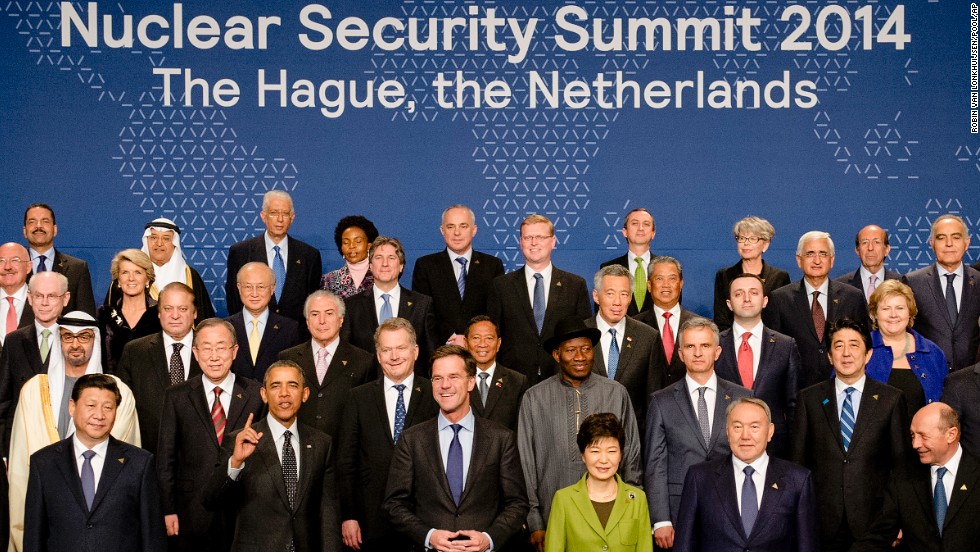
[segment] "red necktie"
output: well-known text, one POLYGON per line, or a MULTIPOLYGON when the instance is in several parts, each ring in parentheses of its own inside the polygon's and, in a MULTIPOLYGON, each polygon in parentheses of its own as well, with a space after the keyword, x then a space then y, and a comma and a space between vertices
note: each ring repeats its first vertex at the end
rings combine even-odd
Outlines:
POLYGON ((670 312, 664 312, 663 315, 664 320, 662 336, 665 353, 669 363, 671 360, 674 352, 675 342, 674 334, 670 325, 669 320, 672 315, 670 312))
POLYGON ((748 389, 752 389, 754 381, 753 374, 753 351, 749 345, 748 341, 751 336, 751 332, 746 332, 742 334, 742 341, 739 347, 737 357, 738 370, 742 381, 742 385, 748 389))
POLYGON ((214 390, 215 397, 213 406, 211 410, 211 416, 218 443, 221 444, 223 439, 226 422, 226 416, 220 400, 220 395, 222 391, 220 387, 215 387, 214 390))
POLYGON ((8 302, 8 309, 6 317, 6 324, 5 335, 17 330, 17 322, 16 309, 14 303, 14 299, 11 295, 5 298, 8 302))

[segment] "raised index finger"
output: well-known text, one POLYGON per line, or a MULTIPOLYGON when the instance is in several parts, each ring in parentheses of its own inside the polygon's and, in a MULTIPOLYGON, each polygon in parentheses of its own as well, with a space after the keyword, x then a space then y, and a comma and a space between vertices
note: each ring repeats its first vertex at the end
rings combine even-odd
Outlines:
POLYGON ((245 424, 244 429, 251 429, 251 424, 253 419, 254 413, 250 413, 245 424))

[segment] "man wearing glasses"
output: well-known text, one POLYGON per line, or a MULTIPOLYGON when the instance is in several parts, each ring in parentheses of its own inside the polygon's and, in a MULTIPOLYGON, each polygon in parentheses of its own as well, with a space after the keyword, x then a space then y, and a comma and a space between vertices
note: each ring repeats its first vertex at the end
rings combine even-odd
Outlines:
POLYGON ((767 306, 763 312, 763 321, 766 326, 795 339, 801 356, 802 364, 798 379, 799 388, 803 389, 831 377, 832 369, 827 354, 827 329, 833 321, 846 317, 858 322, 868 328, 870 323, 863 294, 852 286, 829 280, 828 275, 833 266, 835 253, 833 241, 828 233, 819 231, 809 231, 798 240, 796 259, 804 277, 798 282, 786 285, 772 292, 767 306))
POLYGON ((33 320, 33 314, 27 302, 28 289, 26 284, 27 278, 30 273, 30 258, 28 252, 22 245, 11 242, 0 246, 0 326, 0 346, 5 344, 6 336, 20 327, 29 326, 33 320))

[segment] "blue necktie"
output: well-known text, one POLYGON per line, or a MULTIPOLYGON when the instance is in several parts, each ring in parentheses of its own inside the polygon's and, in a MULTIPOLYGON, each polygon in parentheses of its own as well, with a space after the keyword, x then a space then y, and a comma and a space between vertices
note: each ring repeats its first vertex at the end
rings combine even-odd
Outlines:
POLYGON ((278 302, 280 298, 286 277, 286 271, 284 262, 279 245, 273 247, 275 254, 272 268, 276 279, 275 293, 275 297, 278 302))
POLYGON ((396 444, 404 428, 406 419, 406 409, 403 395, 403 391, 407 387, 403 384, 397 384, 392 387, 397 390, 398 396, 396 401, 393 438, 393 439, 396 444))
POLYGON ((95 456, 95 452, 91 450, 87 450, 82 453, 84 460, 81 470, 81 484, 84 498, 86 502, 88 510, 91 511, 94 500, 95 492, 95 483, 93 467, 90 460, 95 456))
POLYGON ((456 505, 459 504, 464 485, 463 478, 463 459, 462 448, 459 439, 459 432, 462 427, 460 424, 452 424, 451 427, 454 433, 449 449, 446 470, 448 482, 453 499, 456 505))
POLYGON ((849 387, 845 389, 846 396, 843 403, 840 420, 840 427, 843 444, 845 451, 848 450, 855 424, 855 417, 853 409, 852 398, 855 388, 849 387))
POLYGON ((37 272, 39 273, 47 271, 47 268, 45 264, 46 260, 46 256, 44 255, 39 255, 38 259, 39 259, 38 269, 37 272))
POLYGON ((753 482, 752 478, 755 471, 751 466, 746 466, 743 470, 745 477, 742 490, 741 499, 741 515, 743 527, 746 537, 750 536, 753 527, 758 515, 758 502, 756 488, 753 482))
POLYGON ((538 332, 540 334, 543 328, 543 324, 546 310, 543 277, 540 273, 535 273, 534 276, 535 282, 532 307, 535 321, 538 332))
POLYGON ((620 351, 617 340, 615 328, 610 328, 609 332, 611 335, 611 342, 608 357, 607 368, 608 378, 614 381, 618 366, 620 351))
POLYGON ((459 276, 457 280, 457 285, 459 292, 460 298, 463 299, 465 294, 466 278, 467 275, 466 270, 467 260, 463 257, 457 257, 455 261, 461 265, 460 272, 459 276))
POLYGON ((390 302, 390 294, 385 293, 381 295, 382 301, 383 299, 383 304, 381 308, 379 320, 379 325, 383 323, 387 320, 393 317, 392 309, 390 302))
POLYGON ((944 523, 948 507, 943 479, 948 470, 943 467, 939 467, 936 473, 937 479, 934 491, 933 501, 937 524, 940 535, 942 535, 944 523))
POLYGON ((948 312, 951 323, 955 325, 958 315, 958 311, 955 290, 953 286, 953 282, 957 274, 946 274, 947 282, 945 296, 946 307, 948 312))

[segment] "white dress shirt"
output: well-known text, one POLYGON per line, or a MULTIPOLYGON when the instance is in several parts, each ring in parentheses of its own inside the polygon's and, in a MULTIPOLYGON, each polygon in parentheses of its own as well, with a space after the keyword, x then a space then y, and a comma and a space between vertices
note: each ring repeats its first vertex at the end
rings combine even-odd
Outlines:
MULTIPOLYGON (((868 301, 871 296, 867 293, 870 285, 870 278, 872 274, 869 270, 862 265, 860 268, 860 277, 862 284, 862 289, 866 299, 868 301)), ((876 288, 885 281, 885 269, 883 264, 882 267, 875 273, 873 275, 877 277, 875 284, 876 288)))
POLYGON ((399 317, 399 308, 401 285, 396 285, 391 291, 383 291, 376 285, 371 289, 374 297, 375 313, 378 321, 381 319, 381 310, 384 304, 384 301, 381 296, 386 293, 390 296, 389 301, 391 307, 392 317, 399 317))
POLYGON ((201 375, 207 404, 209 412, 214 406, 214 389, 217 387, 222 390, 220 397, 221 404, 227 417, 230 408, 231 396, 234 388, 235 376, 234 372, 229 372, 226 376, 223 381, 216 385, 209 380, 206 376, 201 375))
POLYGON ((862 375, 860 379, 853 384, 847 384, 835 377, 835 386, 837 401, 837 411, 839 419, 842 412, 843 404, 846 397, 846 388, 851 387, 855 389, 851 398, 855 422, 857 421, 860 402, 863 394, 863 390, 866 382, 866 376, 862 375))
POLYGON ((960 304, 961 305, 964 276, 964 266, 962 261, 954 271, 950 272, 946 270, 938 264, 936 266, 939 279, 940 288, 945 299, 947 282, 946 274, 955 274, 956 276, 953 280, 953 288, 956 296, 957 310, 961 310, 960 304))
POLYGON ((813 292, 815 291, 819 291, 818 302, 821 306, 825 317, 826 318, 828 311, 828 305, 827 303, 829 287, 829 278, 826 278, 819 288, 813 288, 805 278, 803 279, 807 296, 807 302, 811 307, 812 312, 813 292))
POLYGON ((29 255, 31 260, 33 273, 37 275, 40 262, 40 256, 45 255, 45 267, 47 271, 53 271, 53 262, 55 254, 55 250, 53 246, 45 251, 37 251, 32 248, 29 248, 29 255))
MULTIPOLYGON (((395 412, 397 403, 398 390, 394 389, 395 382, 383 375, 383 382, 386 410, 391 434, 394 435, 395 412)), ((406 385, 402 392, 406 413, 408 412, 414 381, 414 371, 400 383, 406 385)))
POLYGON ((165 365, 169 367, 170 359, 173 352, 173 343, 180 343, 183 345, 179 352, 183 365, 184 370, 183 379, 185 382, 189 377, 189 373, 191 360, 193 340, 193 332, 189 332, 184 338, 178 341, 173 339, 168 333, 162 331, 164 345, 165 365))
POLYGON ((715 405, 718 386, 718 379, 715 373, 713 373, 704 385, 698 383, 688 375, 685 375, 687 385, 690 392, 689 397, 692 402, 693 411, 697 416, 699 394, 698 387, 707 387, 705 394, 705 401, 707 405, 709 424, 709 428, 713 434, 714 426, 715 405))
POLYGON ((732 460, 735 478, 736 498, 736 502, 741 516, 742 489, 746 478, 744 471, 745 466, 751 466, 755 471, 752 478, 752 482, 756 490, 757 506, 761 508, 762 498, 765 491, 765 481, 769 460, 768 454, 764 452, 761 456, 751 463, 747 464, 733 455, 732 460))
POLYGON ((951 500, 951 496, 954 489, 956 475, 962 456, 962 447, 957 444, 957 450, 950 459, 943 465, 934 465, 930 466, 931 478, 931 485, 930 489, 934 492, 937 480, 937 469, 944 466, 948 471, 944 474, 943 481, 947 505, 951 500))
POLYGON ((454 278, 458 281, 462 267, 456 259, 461 257, 467 260, 466 261, 467 274, 471 270, 472 248, 468 249, 464 254, 460 255, 456 253, 447 247, 447 252, 450 258, 454 273, 454 278))
POLYGON ((742 335, 747 331, 751 333, 748 343, 753 355, 753 382, 757 374, 761 355, 763 324, 760 320, 753 328, 744 328, 737 322, 733 322, 732 331, 734 342, 736 360, 742 343, 742 335))
MULTIPOLYGON (((267 256, 267 263, 270 268, 275 266, 275 252, 274 247, 279 246, 280 250, 280 254, 283 260, 284 267, 287 273, 289 264, 288 259, 288 236, 282 239, 278 244, 274 242, 267 232, 264 235, 264 239, 267 256)), ((281 285, 285 285, 282 281, 281 285)))
POLYGON ((664 321, 663 315, 665 311, 672 314, 668 321, 675 339, 675 343, 677 343, 679 339, 679 322, 681 311, 680 303, 676 303, 671 309, 665 310, 654 304, 653 308, 657 318, 657 322, 662 336, 665 332, 663 325, 664 321))
MULTIPOLYGON (((97 494, 99 484, 107 453, 109 439, 108 437, 91 448, 95 453, 90 462, 94 477, 94 489, 97 494)), ((78 473, 80 478, 84 460, 83 453, 90 449, 82 443, 79 440, 76 434, 72 434, 72 440, 78 473)))
MULTIPOLYGON (((550 287, 553 270, 553 266, 550 262, 545 268, 537 273, 542 275, 542 282, 544 289, 545 306, 547 307, 550 294, 550 287)), ((525 276, 529 299, 533 308, 534 296, 534 291, 536 279, 534 277, 535 272, 529 267, 525 266, 525 276)))
POLYGON ((604 364, 608 375, 609 369, 609 356, 612 346, 612 336, 609 332, 610 329, 616 329, 616 343, 621 355, 623 350, 623 345, 626 323, 625 317, 614 326, 610 326, 600 314, 595 317, 597 328, 601 331, 600 343, 602 350, 604 364))

